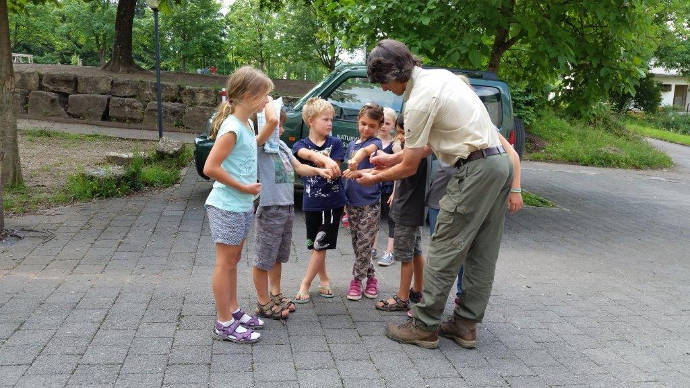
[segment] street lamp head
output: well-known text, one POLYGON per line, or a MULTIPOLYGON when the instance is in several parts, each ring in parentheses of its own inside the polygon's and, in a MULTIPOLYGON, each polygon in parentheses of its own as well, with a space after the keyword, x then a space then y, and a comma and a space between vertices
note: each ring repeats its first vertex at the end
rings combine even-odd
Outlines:
POLYGON ((158 9, 160 5, 161 1, 162 0, 146 0, 147 5, 152 9, 158 9))

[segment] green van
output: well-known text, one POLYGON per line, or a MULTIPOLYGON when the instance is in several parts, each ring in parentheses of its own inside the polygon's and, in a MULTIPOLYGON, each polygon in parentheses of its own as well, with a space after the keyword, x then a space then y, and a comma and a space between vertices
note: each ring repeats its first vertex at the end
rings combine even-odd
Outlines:
MULTIPOLYGON (((366 65, 342 65, 337 68, 292 106, 286 107, 287 119, 282 139, 289 146, 308 135, 308 129, 302 119, 302 107, 310 97, 320 97, 329 101, 335 109, 335 115, 333 120, 332 135, 341 139, 345 145, 359 137, 357 126, 357 114, 364 103, 373 102, 393 108, 398 114, 402 109, 402 97, 381 89, 380 85, 367 82, 366 65)), ((525 133, 521 120, 513 116, 512 102, 508 86, 505 82, 499 80, 494 73, 488 72, 447 69, 453 72, 467 76, 472 87, 484 103, 493 122, 508 141, 512 144, 521 157, 524 149, 525 133)), ((195 162, 198 175, 208 179, 203 173, 204 164, 214 142, 208 138, 208 127, 204 133, 195 139, 195 162)))

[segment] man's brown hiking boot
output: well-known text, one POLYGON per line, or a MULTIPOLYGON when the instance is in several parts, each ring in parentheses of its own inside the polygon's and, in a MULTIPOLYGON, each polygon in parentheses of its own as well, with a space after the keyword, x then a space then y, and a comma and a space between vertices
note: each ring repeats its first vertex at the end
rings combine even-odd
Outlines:
POLYGON ((424 348, 431 349, 437 348, 439 344, 438 332, 426 330, 421 323, 416 322, 414 318, 410 318, 405 322, 398 325, 391 323, 385 328, 385 335, 391 339, 398 342, 416 345, 424 348))
POLYGON ((440 324, 440 335, 452 339, 460 346, 464 348, 471 349, 476 347, 476 322, 461 318, 455 315, 440 324))

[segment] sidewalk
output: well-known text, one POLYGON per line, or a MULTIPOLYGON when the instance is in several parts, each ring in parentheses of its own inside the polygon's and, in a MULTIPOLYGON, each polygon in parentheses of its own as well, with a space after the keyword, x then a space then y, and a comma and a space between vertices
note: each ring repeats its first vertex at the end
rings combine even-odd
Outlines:
MULTIPOLYGON (((139 386, 344 387, 434 387, 497 386, 528 387, 559 386, 690 386, 690 262, 687 255, 690 238, 690 180, 659 180, 639 172, 532 163, 524 163, 525 188, 556 201, 558 209, 528 208, 508 218, 492 296, 485 320, 478 329, 478 349, 466 350, 442 337, 439 350, 427 350, 390 341, 382 335, 386 323, 403 321, 406 314, 375 311, 372 300, 352 301, 345 300, 353 259, 349 233, 341 228, 337 250, 328 253, 328 269, 336 297, 328 300, 317 295, 314 283, 311 303, 300 305, 285 323, 269 320, 261 342, 251 347, 213 341, 209 335, 215 312, 210 284, 215 256, 203 205, 211 186, 189 169, 180 185, 161 191, 79 204, 6 220, 7 227, 33 231, 22 241, 0 244, 0 386, 139 386)), ((295 221, 291 260, 284 266, 283 291, 293 297, 308 262, 303 214, 299 211, 295 221)), ((239 266, 238 291, 242 308, 251 309, 255 302, 251 273, 255 236, 250 234, 239 266)), ((400 267, 377 268, 381 298, 396 291, 400 267)), ((426 252, 429 237, 425 231, 422 243, 426 252)), ((453 300, 449 297, 445 314, 450 314, 453 300)), ((379 250, 385 240, 382 229, 379 250)))
MULTIPOLYGON (((149 130, 124 128, 75 123, 67 123, 29 119, 17 119, 17 123, 18 129, 31 129, 42 128, 58 131, 76 134, 95 134, 123 138, 151 140, 158 140, 158 132, 149 130)), ((196 134, 178 132, 166 131, 164 136, 187 143, 194 143, 196 134)))

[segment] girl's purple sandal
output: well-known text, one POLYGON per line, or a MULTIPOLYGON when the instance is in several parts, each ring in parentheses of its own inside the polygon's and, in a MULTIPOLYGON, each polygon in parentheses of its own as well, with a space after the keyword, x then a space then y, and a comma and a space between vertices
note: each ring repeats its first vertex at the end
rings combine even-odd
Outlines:
POLYGON ((228 341, 241 344, 250 344, 258 342, 261 337, 259 336, 252 340, 252 335, 254 331, 250 329, 246 329, 246 331, 241 333, 237 332, 238 327, 242 324, 236 318, 233 323, 226 327, 223 326, 220 322, 216 322, 214 329, 212 332, 212 337, 217 340, 228 341))
POLYGON ((251 316, 247 314, 250 318, 247 322, 241 323, 240 320, 246 313, 240 309, 236 312, 232 314, 235 321, 239 322, 246 328, 254 330, 258 330, 263 329, 264 325, 259 319, 259 318, 255 316, 251 316))

